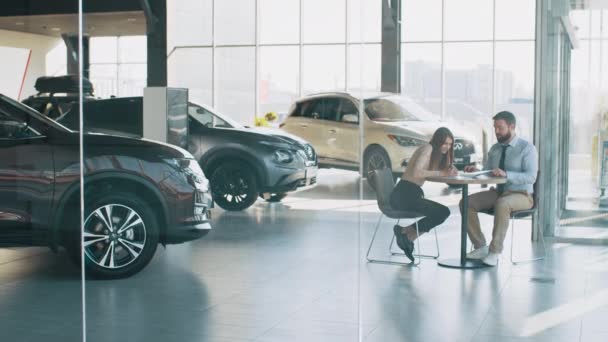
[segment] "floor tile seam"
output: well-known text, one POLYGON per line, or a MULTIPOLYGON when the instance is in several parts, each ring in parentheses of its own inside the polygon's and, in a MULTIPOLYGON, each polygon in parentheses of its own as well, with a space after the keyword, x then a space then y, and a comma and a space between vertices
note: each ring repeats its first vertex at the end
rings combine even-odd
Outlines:
MULTIPOLYGON (((285 322, 299 312, 303 311, 304 307, 305 309, 306 304, 302 304, 298 309, 296 309, 292 312, 285 315, 285 318, 276 323, 275 325, 266 330, 262 333, 254 338, 254 341, 258 341, 265 335, 277 327, 284 322, 285 322)), ((324 295, 331 292, 331 290, 326 290, 323 294, 319 294, 316 299, 314 299, 309 303, 315 303, 319 301, 324 295)))
MULTIPOLYGON (((493 304, 491 304, 488 308, 480 325, 477 327, 476 331, 471 338, 471 341, 474 341, 477 336, 480 335, 481 330, 488 319, 488 318, 493 310, 493 304)), ((505 289, 508 283, 513 277, 513 272, 512 268, 509 272, 509 275, 502 285, 500 290, 498 294, 498 296, 502 296, 505 289)))

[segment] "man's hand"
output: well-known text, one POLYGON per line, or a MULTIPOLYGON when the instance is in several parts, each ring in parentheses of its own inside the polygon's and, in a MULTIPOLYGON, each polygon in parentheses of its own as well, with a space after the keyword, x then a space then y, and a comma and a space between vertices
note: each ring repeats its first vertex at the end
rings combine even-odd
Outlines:
POLYGON ((507 177, 507 176, 506 172, 498 168, 492 170, 492 175, 496 177, 507 177))
POLYGON ((479 171, 475 165, 474 164, 472 165, 468 165, 464 167, 464 171, 467 172, 474 172, 479 171))

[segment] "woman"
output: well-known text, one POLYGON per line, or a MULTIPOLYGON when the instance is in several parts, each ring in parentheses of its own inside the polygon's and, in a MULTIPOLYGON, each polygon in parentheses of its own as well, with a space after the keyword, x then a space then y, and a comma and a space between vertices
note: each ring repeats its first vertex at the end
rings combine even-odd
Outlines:
MULTIPOLYGON (((399 210, 416 212, 426 216, 418 222, 420 234, 424 233, 444 222, 450 214, 450 209, 441 204, 425 199, 422 186, 428 177, 437 176, 452 176, 457 174, 457 170, 452 166, 453 158, 453 148, 454 136, 448 128, 442 127, 435 131, 430 143, 419 147, 408 162, 407 166, 399 182, 391 193, 390 201, 393 208, 399 210)), ((414 241, 419 237, 414 224, 406 227, 394 225, 394 232, 398 246, 402 249, 407 257, 413 262, 414 241)))

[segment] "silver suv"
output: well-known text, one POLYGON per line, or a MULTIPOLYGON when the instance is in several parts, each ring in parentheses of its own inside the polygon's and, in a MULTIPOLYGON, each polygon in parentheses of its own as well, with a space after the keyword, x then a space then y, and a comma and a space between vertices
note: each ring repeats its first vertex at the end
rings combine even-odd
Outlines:
POLYGON ((359 170, 359 166, 362 161, 364 175, 371 170, 387 167, 391 168, 395 174, 401 173, 417 147, 429 142, 435 130, 443 125, 449 127, 454 134, 455 165, 459 170, 470 164, 480 162, 482 149, 471 135, 465 133, 465 129, 454 123, 442 122, 439 117, 426 110, 405 96, 392 94, 376 94, 359 99, 347 93, 334 92, 310 95, 298 99, 291 107, 287 118, 280 126, 283 130, 309 141, 317 152, 320 167, 330 167, 354 170, 359 170), (363 117, 359 116, 361 103, 363 103, 363 117), (363 131, 360 138, 360 126, 363 131))

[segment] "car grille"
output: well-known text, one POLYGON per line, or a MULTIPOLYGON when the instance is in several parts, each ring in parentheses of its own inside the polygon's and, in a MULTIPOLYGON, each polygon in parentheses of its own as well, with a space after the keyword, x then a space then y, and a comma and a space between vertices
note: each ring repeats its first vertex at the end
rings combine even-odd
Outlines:
POLYGON ((470 155, 475 154, 475 147, 473 142, 469 140, 463 139, 456 139, 455 143, 454 144, 454 157, 457 158, 462 158, 470 155))

